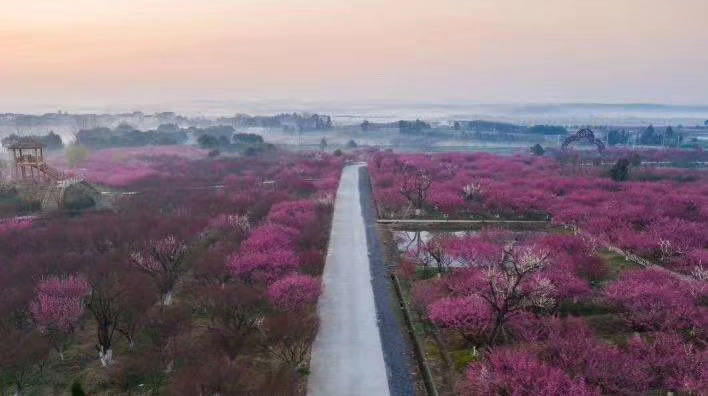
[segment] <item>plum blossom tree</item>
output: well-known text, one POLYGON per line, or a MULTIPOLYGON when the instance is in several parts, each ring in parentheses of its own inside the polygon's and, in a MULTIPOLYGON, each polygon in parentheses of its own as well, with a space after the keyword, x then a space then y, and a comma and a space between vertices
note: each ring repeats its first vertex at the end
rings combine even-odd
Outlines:
POLYGON ((315 221, 316 211, 315 202, 311 200, 301 200, 297 201, 285 201, 277 204, 272 207, 267 217, 268 220, 274 223, 295 228, 296 229, 302 229, 315 221))
POLYGON ((493 321, 492 312, 488 303, 483 299, 475 294, 470 296, 454 298, 446 297, 432 303, 428 308, 428 316, 433 323, 443 328, 448 328, 459 333, 468 341, 478 345, 487 338, 493 321))
MULTIPOLYGON (((587 281, 575 275, 575 269, 570 263, 556 262, 550 264, 539 275, 548 279, 553 284, 555 291, 550 295, 556 300, 556 306, 565 301, 577 302, 580 299, 591 296, 592 292, 587 281)), ((585 260, 578 260, 579 263, 583 263, 585 260)))
POLYGON ((90 293, 90 287, 86 279, 81 276, 72 275, 64 278, 56 277, 49 277, 41 280, 38 286, 35 299, 30 306, 30 310, 39 331, 44 335, 59 354, 61 360, 64 360, 64 351, 74 331, 75 325, 84 313, 83 299, 90 293))
POLYGON ((447 254, 453 258, 463 263, 469 267, 480 267, 485 268, 490 266, 500 258, 500 245, 485 238, 473 237, 463 237, 461 238, 447 238, 442 243, 447 254))
POLYGON ((708 362, 705 351, 701 352, 695 345, 684 342, 677 334, 660 332, 656 334, 652 341, 634 336, 627 345, 628 353, 634 360, 636 365, 640 366, 648 375, 650 389, 660 389, 678 392, 702 394, 701 393, 708 391, 708 370, 705 366, 708 362))
POLYGON ((526 339, 532 342, 539 358, 555 367, 561 368, 572 378, 584 378, 589 385, 597 387, 605 394, 637 394, 646 393, 649 388, 649 373, 643 368, 641 360, 636 359, 626 352, 613 345, 602 341, 598 339, 583 319, 570 317, 565 319, 551 318, 542 322, 537 322, 536 335, 526 339))
POLYGON ((273 304, 281 310, 286 311, 295 311, 301 309, 305 306, 316 302, 320 294, 320 284, 318 280, 309 276, 296 274, 292 274, 280 279, 271 285, 268 290, 268 297, 273 304))
POLYGON ((92 284, 92 289, 87 299, 86 307, 93 316, 96 322, 98 343, 96 346, 101 364, 105 367, 111 364, 113 359, 112 344, 114 334, 118 327, 122 309, 120 306, 120 297, 123 292, 118 285, 113 283, 113 279, 102 279, 92 284))
POLYGON ((409 202, 415 210, 416 216, 421 215, 427 199, 428 191, 432 184, 432 179, 424 170, 407 167, 402 176, 403 178, 399 191, 409 202))
POLYGON ((460 393, 466 395, 598 395, 599 393, 590 388, 581 380, 574 380, 569 377, 560 369, 547 365, 528 352, 497 348, 491 351, 484 362, 474 363, 467 369, 465 382, 461 386, 460 393))
POLYGON ((316 315, 310 314, 304 314, 296 312, 284 312, 268 318, 264 322, 263 330, 266 348, 271 355, 289 367, 295 369, 300 368, 308 356, 314 337, 316 336, 319 325, 316 315))
POLYGON ((262 282, 269 284, 286 274, 297 270, 301 264, 300 259, 296 253, 299 232, 293 228, 275 224, 269 223, 256 228, 242 244, 240 250, 232 255, 227 264, 228 269, 235 275, 244 281, 249 283, 262 282))
POLYGON ((210 229, 232 232, 242 236, 247 235, 250 230, 250 225, 248 215, 228 214, 221 214, 210 220, 207 227, 210 229))
POLYGON ((257 342, 264 319, 267 315, 268 305, 264 290, 260 288, 238 282, 234 282, 221 287, 209 287, 200 298, 211 320, 209 328, 209 336, 214 352, 223 355, 228 365, 233 365, 245 349, 252 348, 257 342))
POLYGON ((129 256, 129 260, 132 265, 152 278, 158 291, 161 296, 161 303, 164 305, 170 305, 172 301, 172 292, 177 281, 186 269, 184 265, 184 259, 187 251, 187 247, 183 242, 178 240, 175 236, 170 235, 165 238, 148 242, 143 252, 134 252, 129 256))
POLYGON ((232 273, 247 283, 262 282, 269 284, 275 281, 282 276, 299 268, 300 264, 300 258, 293 251, 282 248, 278 248, 274 250, 265 252, 250 252, 234 254, 230 259, 227 265, 232 273))
POLYGON ((283 249, 294 250, 297 245, 297 237, 300 233, 295 229, 289 227, 276 224, 265 224, 254 229, 247 239, 243 243, 241 248, 242 252, 262 252, 276 250, 279 248, 283 249))
POLYGON ((125 270, 125 266, 121 267, 121 264, 125 264, 122 255, 116 255, 107 260, 92 267, 88 277, 92 292, 86 297, 86 308, 91 314, 95 321, 97 338, 96 350, 100 361, 104 368, 113 363, 113 347, 114 334, 118 331, 127 312, 133 305, 126 302, 126 295, 131 293, 131 278, 125 270))
POLYGON ((645 269, 625 272, 620 279, 606 288, 605 295, 608 302, 618 307, 628 322, 637 330, 690 330, 704 336, 707 311, 705 307, 697 305, 696 296, 692 294, 691 281, 683 280, 665 270, 659 269, 645 269))
POLYGON ((444 242, 438 237, 434 237, 429 240, 421 244, 418 256, 424 265, 427 266, 435 265, 439 273, 441 273, 449 271, 453 262, 452 257, 447 252, 444 246, 444 242))
POLYGON ((492 312, 493 322, 487 343, 493 344, 498 341, 499 337, 504 337, 506 322, 525 309, 548 309, 556 305, 553 296, 556 290, 550 280, 538 275, 548 264, 548 253, 535 251, 530 247, 519 248, 508 244, 503 251, 502 257, 489 268, 482 270, 483 276, 473 279, 479 282, 474 293, 489 303, 492 312))

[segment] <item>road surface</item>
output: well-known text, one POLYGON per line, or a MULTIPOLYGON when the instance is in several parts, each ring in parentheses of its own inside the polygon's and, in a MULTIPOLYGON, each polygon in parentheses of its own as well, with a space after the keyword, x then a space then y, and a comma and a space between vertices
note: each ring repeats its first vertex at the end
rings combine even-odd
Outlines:
POLYGON ((347 165, 343 170, 335 203, 332 229, 323 277, 323 293, 318 302, 318 313, 320 320, 320 328, 313 345, 308 384, 308 396, 356 395, 390 395, 386 368, 378 325, 367 244, 367 235, 361 208, 359 185, 359 169, 362 165, 347 165))

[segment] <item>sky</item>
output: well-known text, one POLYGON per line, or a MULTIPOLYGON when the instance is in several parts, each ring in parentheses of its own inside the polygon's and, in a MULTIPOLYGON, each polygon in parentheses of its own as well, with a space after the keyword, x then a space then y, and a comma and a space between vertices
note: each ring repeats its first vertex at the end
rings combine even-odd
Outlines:
POLYGON ((364 102, 375 100, 399 100, 411 102, 530 103, 574 102, 708 104, 708 0, 695 0, 225 0, 0 0, 0 112, 42 106, 150 104, 195 100, 270 100, 364 102))

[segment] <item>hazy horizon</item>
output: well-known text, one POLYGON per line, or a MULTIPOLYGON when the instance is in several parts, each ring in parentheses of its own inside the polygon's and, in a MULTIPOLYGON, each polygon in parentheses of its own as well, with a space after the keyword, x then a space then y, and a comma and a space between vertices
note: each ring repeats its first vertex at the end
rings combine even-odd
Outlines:
POLYGON ((708 105, 708 30, 705 26, 708 4, 705 0, 662 1, 656 0, 543 1, 443 0, 436 2, 355 0, 344 4, 321 0, 262 1, 230 0, 163 0, 107 2, 98 0, 73 0, 35 1, 5 0, 0 18, 0 47, 4 61, 0 63, 0 108, 10 111, 59 108, 138 108, 193 101, 268 101, 364 103, 382 101, 445 103, 655 103, 708 105))

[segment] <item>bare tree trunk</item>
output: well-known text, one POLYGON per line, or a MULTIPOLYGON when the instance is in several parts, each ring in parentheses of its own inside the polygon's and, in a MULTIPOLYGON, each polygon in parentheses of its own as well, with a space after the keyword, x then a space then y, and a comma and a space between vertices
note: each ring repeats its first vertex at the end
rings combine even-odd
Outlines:
POLYGON ((110 348, 106 349, 104 353, 104 351, 102 345, 99 351, 99 358, 103 367, 105 367, 109 366, 112 362, 113 358, 112 349, 110 348))
POLYGON ((172 302, 173 298, 173 294, 171 291, 164 294, 163 293, 162 300, 162 305, 165 306, 170 306, 172 302))

